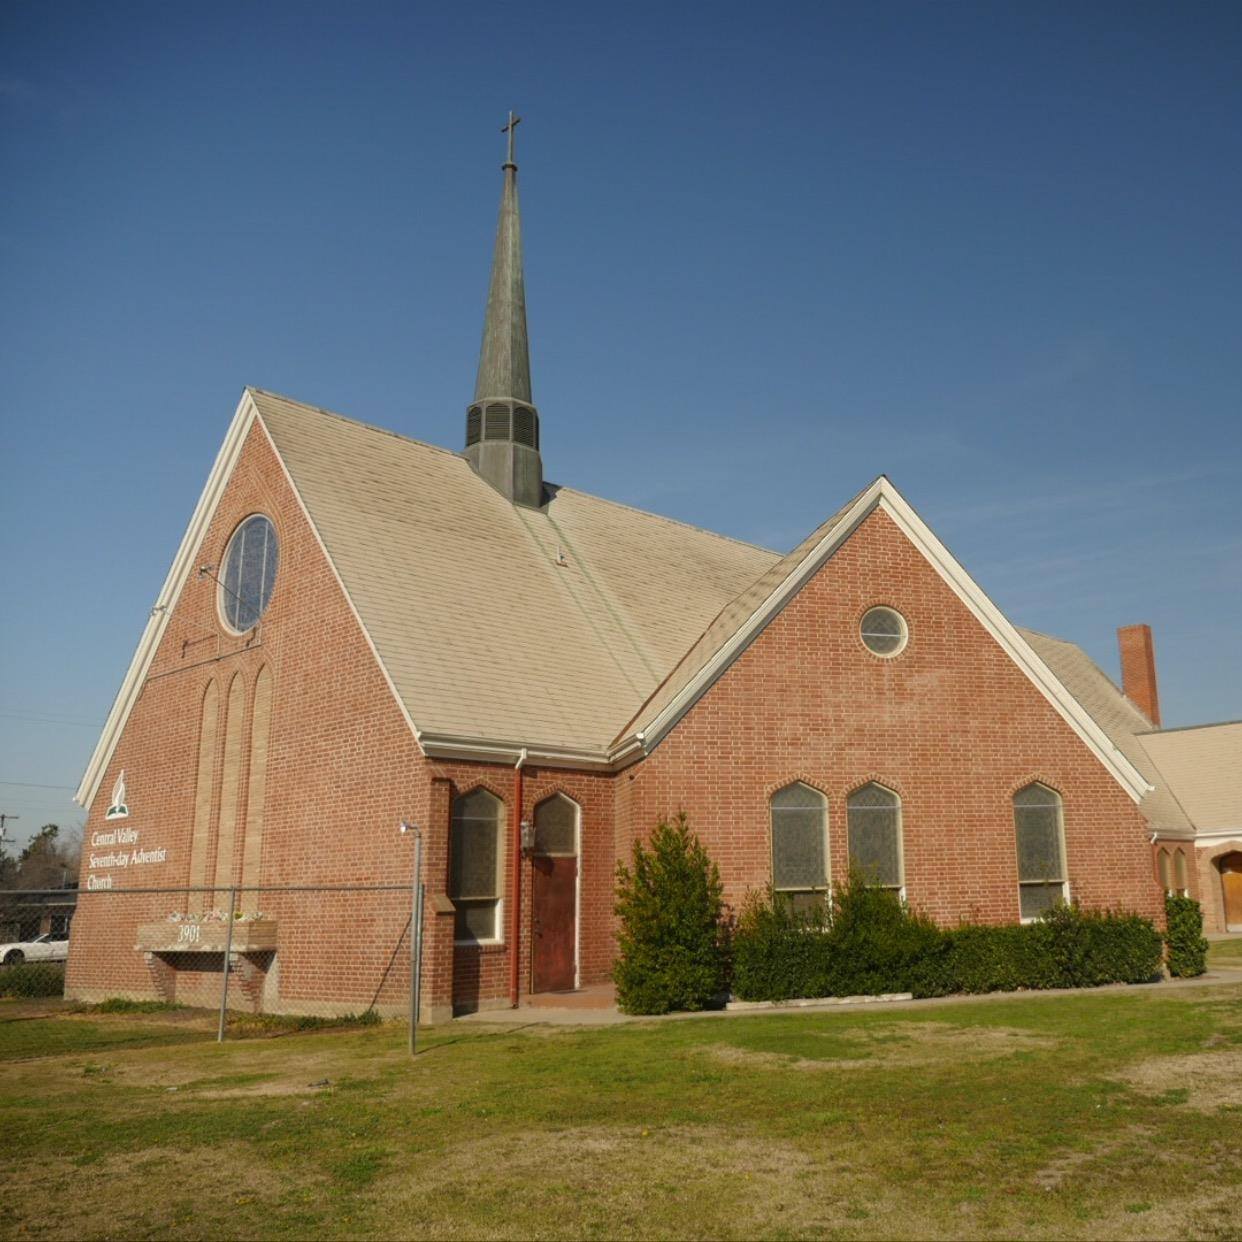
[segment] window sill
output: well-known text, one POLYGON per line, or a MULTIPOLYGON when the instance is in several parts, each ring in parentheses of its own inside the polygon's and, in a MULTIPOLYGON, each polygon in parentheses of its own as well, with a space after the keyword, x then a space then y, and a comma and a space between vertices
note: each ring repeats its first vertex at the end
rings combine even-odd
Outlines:
POLYGON ((455 947, 464 947, 475 948, 483 950, 490 949, 502 949, 506 947, 506 942, 503 940, 491 940, 455 939, 454 942, 455 947))

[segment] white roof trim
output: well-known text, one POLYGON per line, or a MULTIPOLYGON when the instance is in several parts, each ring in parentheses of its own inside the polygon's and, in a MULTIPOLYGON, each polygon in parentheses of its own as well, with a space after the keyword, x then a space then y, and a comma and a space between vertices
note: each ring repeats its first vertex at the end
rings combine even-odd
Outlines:
POLYGON ((1047 700, 1066 721, 1137 804, 1150 787, 1142 775, 1116 747, 1082 705, 1071 694, 906 501, 887 478, 882 477, 866 490, 789 577, 782 581, 685 688, 652 719, 641 726, 614 753, 632 745, 636 738, 648 754, 698 699, 749 646, 773 618, 821 567, 873 509, 882 508, 1047 700))
POLYGON ((80 806, 89 807, 93 801, 125 724, 146 680, 146 676, 182 590, 192 570, 194 557, 212 519, 257 412, 247 390, 242 396, 143 633, 74 797, 80 806))

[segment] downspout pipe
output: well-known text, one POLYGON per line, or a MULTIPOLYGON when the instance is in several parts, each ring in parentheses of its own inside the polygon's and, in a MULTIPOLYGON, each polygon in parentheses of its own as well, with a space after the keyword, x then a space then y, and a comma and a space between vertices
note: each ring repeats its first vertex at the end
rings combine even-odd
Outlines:
POLYGON ((510 1006, 515 1009, 519 1007, 520 951, 522 872, 523 767, 527 759, 527 748, 522 748, 515 763, 513 828, 512 833, 512 852, 513 862, 511 904, 510 963, 510 1006))

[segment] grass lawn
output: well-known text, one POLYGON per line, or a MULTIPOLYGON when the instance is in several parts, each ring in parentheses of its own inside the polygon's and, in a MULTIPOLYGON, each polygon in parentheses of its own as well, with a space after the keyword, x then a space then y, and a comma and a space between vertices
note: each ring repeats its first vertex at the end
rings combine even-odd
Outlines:
POLYGON ((1210 942, 1209 947, 1209 966, 1225 968, 1242 968, 1242 935, 1233 939, 1210 942))
POLYGON ((601 1028, 446 1027, 428 1036, 415 1063, 404 1054, 404 1029, 394 1024, 214 1045, 207 1022, 160 1014, 39 1015, 0 1006, 0 1237, 771 1237, 1237 1238, 1242 1235, 1242 983, 1211 988, 1149 989, 896 1010, 695 1019, 601 1028))

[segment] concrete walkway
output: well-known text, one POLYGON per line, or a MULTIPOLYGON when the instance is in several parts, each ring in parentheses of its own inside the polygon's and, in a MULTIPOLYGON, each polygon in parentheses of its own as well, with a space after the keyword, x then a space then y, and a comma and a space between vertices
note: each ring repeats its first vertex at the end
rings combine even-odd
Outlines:
POLYGON ((769 1007, 675 1013, 657 1016, 623 1015, 611 1001, 610 984, 563 995, 569 1004, 557 1005, 550 995, 541 996, 536 1003, 515 1008, 486 1009, 453 1019, 453 1024, 521 1027, 535 1025, 593 1027, 631 1023, 769 1016, 775 1014, 840 1014, 996 1003, 1016 999, 1031 1000, 1137 991, 1147 995, 1162 995, 1197 988, 1242 984, 1242 968, 1209 968, 1205 974, 1191 979, 1166 979, 1157 983, 1142 985, 1112 984, 1103 987, 967 994, 925 999, 881 1000, 877 998, 826 999, 820 1002, 774 1003, 769 1007), (610 999, 599 1003, 606 992, 610 999))

